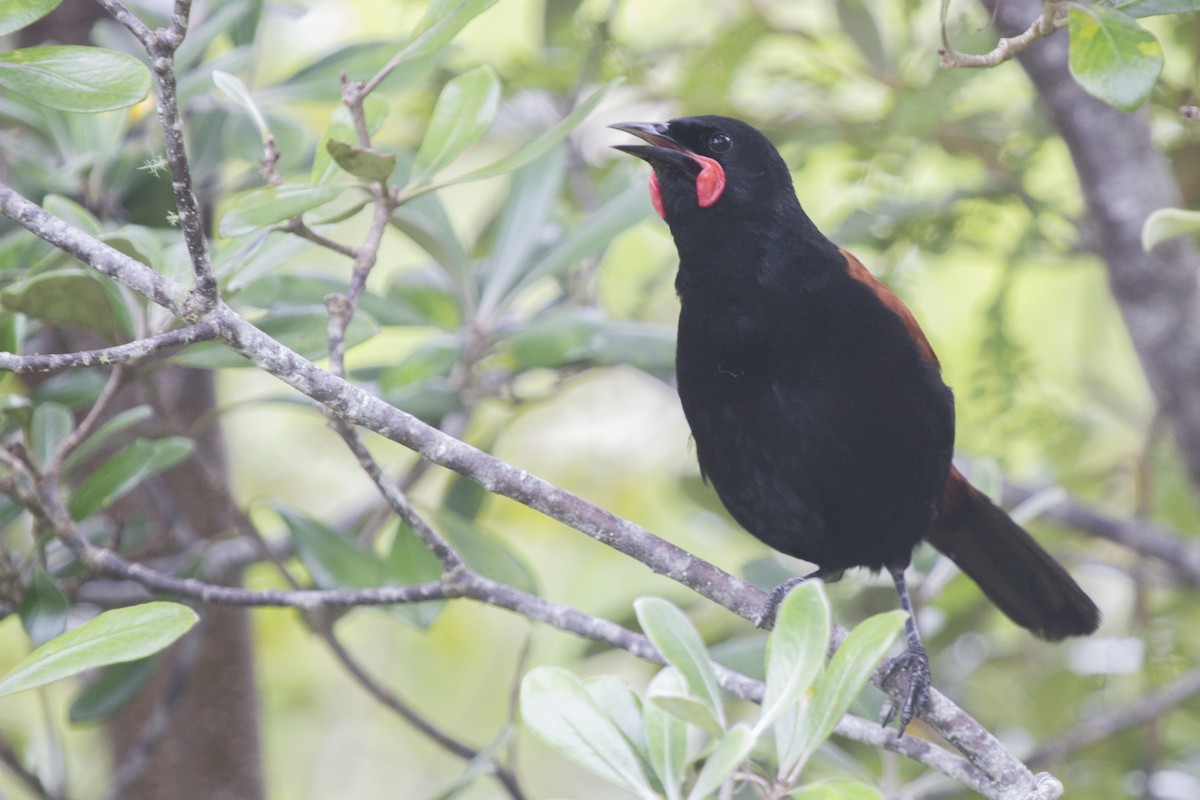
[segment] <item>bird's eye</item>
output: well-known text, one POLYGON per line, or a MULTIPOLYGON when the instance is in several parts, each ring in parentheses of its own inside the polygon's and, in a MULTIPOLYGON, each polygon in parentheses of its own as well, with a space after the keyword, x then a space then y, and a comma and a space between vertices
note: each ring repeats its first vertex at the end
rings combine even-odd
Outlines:
POLYGON ((724 133, 719 132, 711 135, 708 140, 707 144, 711 152, 719 154, 728 151, 732 145, 732 141, 728 135, 724 133))

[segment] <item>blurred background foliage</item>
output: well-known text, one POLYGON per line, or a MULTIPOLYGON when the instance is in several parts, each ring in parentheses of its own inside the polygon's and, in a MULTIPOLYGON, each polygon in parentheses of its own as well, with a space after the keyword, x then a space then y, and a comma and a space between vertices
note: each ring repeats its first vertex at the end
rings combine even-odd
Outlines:
MULTIPOLYGON (((937 9, 920 1, 502 0, 466 27, 450 46, 405 65, 380 88, 375 148, 398 154, 400 176, 417 153, 443 86, 484 65, 502 86, 495 121, 444 177, 487 165, 549 128, 600 85, 623 78, 567 144, 512 175, 426 193, 397 212, 370 280, 347 359, 351 377, 389 401, 765 587, 804 566, 786 562, 737 529, 700 482, 672 384, 675 249, 645 195, 646 170, 607 149, 620 138, 605 123, 707 113, 737 115, 768 133, 793 169, 800 200, 818 225, 891 285, 919 317, 958 396, 958 447, 979 473, 1067 491, 1120 517, 1141 515, 1194 533, 1200 513, 1093 255, 1072 163, 1015 62, 990 70, 941 70, 937 9)), ((921 620, 937 686, 1021 754, 1095 711, 1125 705, 1200 659, 1200 609, 1193 596, 1115 545, 1033 521, 1030 526, 1101 604, 1105 622, 1095 638, 1053 646, 1035 640, 1006 621, 929 549, 918 550, 921 620)), ((263 4, 248 1, 199 4, 178 66, 194 173, 213 220, 220 220, 238 192, 260 187, 261 139, 250 118, 212 83, 213 69, 240 77, 275 134, 284 182, 308 183, 340 98, 339 73, 366 79, 389 58, 425 12, 427 3, 341 0, 263 4)), ((362 693, 292 610, 260 610, 253 615, 269 797, 436 797, 464 767, 362 693)), ((412 625, 383 610, 355 609, 337 623, 349 646, 380 676, 442 727, 482 746, 511 719, 510 689, 529 665, 565 664, 579 674, 617 673, 643 685, 652 667, 496 609, 456 602, 412 625)), ((377 439, 371 448, 392 474, 410 474, 414 500, 447 530, 461 524, 482 569, 518 574, 545 597, 630 625, 634 597, 656 593, 683 605, 720 659, 754 674, 765 637, 742 620, 561 525, 437 470, 420 473, 411 454, 377 439)), ((280 537, 319 520, 371 553, 388 554, 406 534, 380 513, 374 489, 325 421, 269 376, 233 367, 219 371, 219 417, 237 498, 261 529, 280 537)), ((33 112, 16 97, 0 97, 4 178, 28 196, 73 198, 81 221, 119 238, 122 224, 140 225, 128 244, 185 275, 187 262, 167 219, 170 181, 154 164, 160 150, 151 104, 95 116, 33 112)), ((324 350, 324 297, 347 283, 347 260, 284 232, 217 237, 214 256, 230 303, 312 358, 324 350)), ((1048 765, 1076 798, 1200 797, 1200 718, 1193 700, 1150 729, 1133 729, 1048 765)), ((1194 16, 1146 20, 1164 44, 1167 64, 1148 108, 1156 144, 1173 158, 1189 209, 1200 194, 1200 127, 1177 114, 1196 87, 1198 24, 1194 16)), ((94 728, 61 725, 78 687, 60 687, 0 703, 0 726, 40 763, 62 747, 78 798, 104 782, 103 742, 94 728)), ((526 735, 516 744, 518 770, 531 796, 608 797, 612 789, 526 735)), ((830 590, 835 619, 851 624, 894 604, 888 582, 856 571, 830 590)), ((833 740, 813 770, 915 777, 916 764, 833 740)), ((984 52, 995 40, 981 6, 953 4, 950 33, 959 51, 984 52)), ((321 211, 330 238, 357 242, 368 223, 347 193, 321 211)), ((96 395, 100 381, 81 372, 50 379, 35 390, 78 408, 96 395)), ((0 668, 25 653, 24 633, 12 622, 0 629, 0 668)), ((134 52, 124 31, 103 20, 92 34, 104 46, 134 52)), ((282 586, 272 567, 251 567, 247 586, 282 586)), ((196 347, 182 363, 226 366, 196 347)), ((1 772, 0 789, 15 799, 29 796, 1 772)), ((486 780, 462 796, 496 796, 486 780)), ((8 270, 31 254, 9 250, 8 270)), ((317 581, 321 557, 304 561, 317 581)))

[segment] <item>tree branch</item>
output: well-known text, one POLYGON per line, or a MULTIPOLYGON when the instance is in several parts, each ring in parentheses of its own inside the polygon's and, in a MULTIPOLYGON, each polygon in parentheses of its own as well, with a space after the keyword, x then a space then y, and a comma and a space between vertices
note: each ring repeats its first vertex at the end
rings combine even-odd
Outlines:
POLYGON ((946 68, 978 68, 993 67, 1011 59, 1032 44, 1066 26, 1068 18, 1055 14, 1051 0, 1045 0, 1046 11, 1040 15, 1023 31, 1012 36, 1000 38, 994 48, 987 53, 976 55, 958 52, 950 45, 944 19, 942 21, 943 48, 939 49, 940 65, 946 68))
POLYGON ((42 354, 16 355, 9 353, 0 353, 0 369, 18 374, 56 371, 119 364, 133 364, 163 350, 214 339, 219 335, 219 327, 214 321, 206 321, 116 346, 93 350, 59 354, 42 354))
MULTIPOLYGON (((1177 237, 1159 244, 1147 254, 1141 247, 1141 227, 1150 213, 1163 207, 1181 207, 1180 192, 1166 157, 1154 147, 1146 113, 1124 113, 1088 95, 1070 75, 1067 66, 1068 41, 1054 36, 1022 51, 1019 58, 1071 153, 1087 207, 1089 224, 1108 270, 1110 286, 1161 412, 1170 423, 1193 486, 1200 493, 1200 356, 1200 254, 1188 237, 1177 237)), ((1040 0, 982 0, 995 13, 999 29, 1008 36, 1024 27, 1024 21, 1041 12, 1040 0)))
MULTIPOLYGON (((556 486, 447 435, 320 368, 262 332, 219 300, 211 318, 221 327, 221 340, 260 367, 351 423, 362 425, 477 483, 490 492, 505 496, 555 519, 643 563, 652 570, 686 586, 750 621, 758 620, 766 601, 765 593, 649 532, 641 527, 556 486)), ((176 592, 205 601, 264 606, 278 601, 305 608, 339 605, 402 603, 462 596, 464 572, 447 574, 442 583, 362 590, 257 593, 155 575, 142 566, 125 562, 113 553, 79 542, 93 566, 137 581, 158 591, 176 592)), ((993 782, 989 796, 1000 798, 1024 797, 1037 786, 1034 776, 1008 753, 981 725, 935 690, 923 717, 942 736, 962 750, 993 782)), ((150 290, 169 300, 178 286, 97 240, 66 225, 0 183, 0 210, 54 245, 62 241, 74 249, 85 263, 98 263, 135 291, 150 290)), ((491 595, 475 598, 498 606, 502 603, 491 595)), ((889 693, 901 696, 895 681, 886 684, 889 693)), ((62 519, 55 526, 64 529, 62 519)))

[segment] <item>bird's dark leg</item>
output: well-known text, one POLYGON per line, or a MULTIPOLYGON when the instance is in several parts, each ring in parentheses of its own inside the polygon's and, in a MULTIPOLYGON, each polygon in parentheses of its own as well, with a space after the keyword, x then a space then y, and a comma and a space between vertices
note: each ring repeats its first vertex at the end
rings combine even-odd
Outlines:
MULTIPOLYGON (((900 736, 916 714, 920 712, 926 703, 931 686, 931 674, 929 660, 920 637, 905 577, 905 566, 888 566, 889 571, 892 577, 898 594, 901 608, 909 614, 905 624, 906 638, 906 651, 892 660, 888 675, 903 669, 908 671, 908 686, 904 702, 900 710, 899 729, 900 736)), ((895 701, 889 701, 882 725, 887 728, 895 715, 896 707, 895 701)))
POLYGON ((790 591, 798 585, 813 578, 819 578, 828 583, 836 582, 841 579, 844 571, 826 572, 819 569, 807 575, 789 579, 778 585, 772 590, 760 614, 754 621, 755 625, 760 628, 773 628, 777 612, 783 600, 790 591))

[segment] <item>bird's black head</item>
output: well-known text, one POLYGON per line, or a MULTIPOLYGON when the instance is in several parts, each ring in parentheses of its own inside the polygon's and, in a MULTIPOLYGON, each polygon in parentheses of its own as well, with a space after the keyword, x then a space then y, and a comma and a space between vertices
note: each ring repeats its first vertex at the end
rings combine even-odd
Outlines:
POLYGON ((675 119, 662 123, 621 123, 610 126, 642 138, 649 145, 617 145, 616 148, 649 162, 654 171, 651 181, 651 194, 656 210, 672 227, 692 220, 713 222, 718 218, 726 220, 745 215, 762 216, 766 209, 795 207, 796 201, 789 171, 774 145, 759 131, 737 119, 711 115, 675 119))

